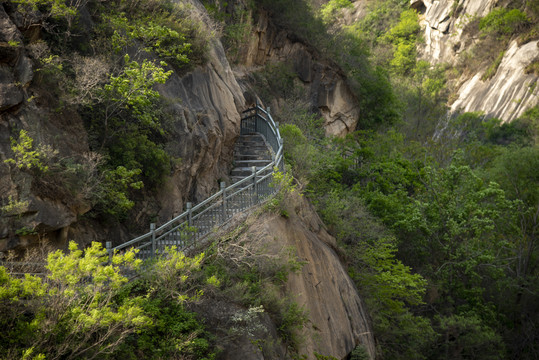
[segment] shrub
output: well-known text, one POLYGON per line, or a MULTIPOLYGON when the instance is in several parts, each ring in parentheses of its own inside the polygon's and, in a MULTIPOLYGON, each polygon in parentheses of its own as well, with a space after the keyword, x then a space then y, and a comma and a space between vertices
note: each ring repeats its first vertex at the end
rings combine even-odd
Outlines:
POLYGON ((500 35, 512 35, 521 29, 529 23, 528 18, 525 13, 517 9, 497 8, 492 10, 489 14, 480 20, 479 25, 479 29, 485 34, 489 34, 494 33, 500 35))
POLYGON ((34 141, 28 134, 27 130, 20 130, 18 141, 11 137, 11 149, 16 157, 4 160, 5 163, 15 165, 17 168, 30 170, 35 169, 41 172, 48 172, 49 166, 45 164, 50 157, 54 153, 51 148, 41 145, 34 149, 33 142, 34 141))
POLYGON ((329 2, 323 5, 320 10, 320 13, 324 22, 328 23, 332 21, 336 15, 338 11, 346 8, 350 8, 354 5, 348 0, 330 0, 329 2))
POLYGON ((63 358, 68 359, 97 357, 111 352, 130 334, 149 325, 151 320, 144 314, 140 304, 141 299, 137 297, 115 301, 114 297, 128 279, 120 274, 120 267, 137 268, 140 264, 132 250, 120 255, 113 255, 111 264, 107 262, 108 257, 105 249, 98 243, 94 243, 84 251, 78 249, 75 243, 71 242, 69 246, 70 252, 66 254, 59 250, 48 255, 48 275, 44 278, 26 274, 24 279, 15 279, 7 273, 4 267, 0 267, 0 297, 1 309, 0 323, 4 330, 0 335, 0 357, 5 358, 18 358, 23 354, 37 358, 63 358))
POLYGON ((141 189, 143 185, 142 181, 139 181, 135 178, 141 173, 141 169, 135 169, 129 170, 122 166, 119 166, 114 169, 103 171, 103 178, 102 182, 97 189, 94 198, 96 202, 96 208, 105 213, 121 220, 134 205, 134 202, 129 199, 129 189, 141 189))
POLYGON ((417 35, 420 29, 418 15, 416 11, 412 9, 403 11, 400 15, 400 21, 395 26, 391 28, 386 37, 390 41, 393 43, 398 43, 406 40, 411 41, 415 41, 417 35))

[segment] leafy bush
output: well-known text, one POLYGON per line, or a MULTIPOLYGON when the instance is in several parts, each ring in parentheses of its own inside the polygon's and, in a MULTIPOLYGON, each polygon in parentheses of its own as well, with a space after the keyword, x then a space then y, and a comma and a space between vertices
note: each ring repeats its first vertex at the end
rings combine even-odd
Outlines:
POLYGON ((23 129, 19 133, 18 141, 11 137, 10 136, 11 144, 11 149, 16 157, 4 160, 5 163, 15 165, 17 168, 30 170, 35 169, 41 172, 47 172, 50 167, 46 164, 53 152, 51 148, 41 145, 34 150, 33 142, 34 140, 29 136, 27 131, 23 129))
POLYGON ((525 13, 518 9, 497 8, 492 10, 489 14, 480 20, 479 25, 479 29, 485 34, 489 34, 494 33, 500 35, 511 35, 522 29, 523 27, 527 25, 529 21, 525 13))
POLYGON ((417 54, 416 51, 416 45, 417 35, 420 29, 418 16, 415 10, 410 9, 402 12, 400 16, 400 22, 390 29, 385 38, 388 41, 393 44, 394 52, 393 58, 390 62, 391 66, 396 73, 402 75, 409 73, 415 66, 417 54))
POLYGON ((400 19, 398 23, 390 29, 386 36, 389 41, 393 43, 398 43, 404 41, 415 41, 415 40, 420 29, 418 15, 416 11, 412 9, 403 11, 400 15, 400 19))
POLYGON ((354 5, 348 0, 331 0, 323 5, 320 10, 320 13, 324 22, 328 23, 332 21, 336 15, 338 11, 343 10, 341 9, 350 8, 354 5))
POLYGON ((173 249, 167 249, 168 257, 146 265, 143 276, 130 282, 119 270, 137 271, 142 261, 135 259, 135 253, 132 249, 122 254, 115 254, 110 257, 100 244, 94 243, 83 252, 71 241, 69 254, 57 251, 48 254, 48 272, 44 278, 27 274, 22 280, 10 275, 4 267, 0 267, 0 323, 4 330, 0 335, 0 356, 4 359, 38 359, 53 358, 76 359, 87 358, 136 359, 141 357, 150 359, 177 358, 209 360, 216 356, 212 349, 212 340, 195 313, 188 310, 186 305, 198 292, 184 286, 186 282, 193 284, 198 281, 197 272, 204 253, 193 259, 187 257, 173 249))
POLYGON ((140 306, 141 298, 136 297, 116 302, 114 297, 128 279, 120 274, 120 266, 135 268, 140 265, 140 260, 135 260, 134 251, 129 251, 122 255, 114 255, 110 264, 106 262, 107 254, 100 244, 94 242, 86 251, 79 250, 76 244, 71 241, 69 254, 58 251, 49 254, 47 268, 49 272, 45 279, 28 274, 21 280, 11 277, 4 267, 0 267, 0 298, 2 312, 1 323, 4 330, 0 336, 0 355, 4 358, 19 358, 23 353, 34 358, 39 357, 62 357, 67 359, 102 356, 112 351, 129 335, 151 323, 140 306))
POLYGON ((145 51, 150 52, 154 52, 163 59, 180 68, 189 62, 189 55, 191 51, 191 44, 187 42, 186 36, 173 29, 150 18, 145 18, 130 20, 125 16, 112 15, 106 19, 113 26, 114 32, 112 36, 113 47, 116 52, 121 52, 125 51, 126 47, 135 45, 133 40, 139 40, 146 46, 145 51))
POLYGON ((117 168, 103 171, 104 178, 102 182, 94 195, 97 202, 96 207, 103 212, 116 218, 121 219, 126 215, 127 211, 131 209, 134 205, 133 201, 129 199, 129 189, 141 189, 143 185, 142 181, 137 181, 136 177, 141 173, 141 169, 135 169, 129 170, 122 166, 118 166, 117 168))

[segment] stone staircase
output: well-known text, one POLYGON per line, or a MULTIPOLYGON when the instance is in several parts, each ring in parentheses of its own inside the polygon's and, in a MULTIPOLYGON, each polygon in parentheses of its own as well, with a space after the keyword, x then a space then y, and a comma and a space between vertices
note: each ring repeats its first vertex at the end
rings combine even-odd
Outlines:
MULTIPOLYGON (((236 142, 234 152, 234 167, 231 171, 230 176, 230 180, 232 184, 252 174, 252 167, 255 166, 257 171, 261 169, 272 162, 272 156, 264 139, 260 134, 247 134, 245 135, 241 135, 236 142)), ((269 169, 268 173, 273 170, 269 169)))

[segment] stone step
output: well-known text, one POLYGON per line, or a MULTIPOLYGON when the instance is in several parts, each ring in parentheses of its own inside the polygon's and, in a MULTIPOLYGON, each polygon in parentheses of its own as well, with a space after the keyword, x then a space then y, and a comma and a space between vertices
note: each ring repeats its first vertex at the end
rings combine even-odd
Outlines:
MULTIPOLYGON (((234 167, 231 172, 231 176, 238 176, 245 177, 251 175, 252 175, 252 171, 251 167, 234 167)), ((262 166, 257 166, 256 169, 257 171, 262 169, 264 167, 262 166)), ((271 171, 271 169, 268 170, 271 171)))
POLYGON ((258 155, 240 154, 235 154, 234 159, 235 162, 245 160, 266 160, 270 161, 272 160, 270 156, 266 156, 269 154, 258 155))
POLYGON ((248 144, 236 144, 235 149, 241 150, 242 149, 256 148, 263 149, 268 149, 266 145, 264 143, 260 143, 256 142, 258 143, 248 144))
POLYGON ((241 155, 241 156, 248 155, 252 155, 261 156, 264 158, 271 158, 269 151, 266 149, 245 149, 241 151, 236 151, 234 152, 234 156, 241 155))
POLYGON ((271 162, 271 159, 251 159, 247 160, 235 160, 234 163, 235 167, 250 167, 252 166, 263 167, 267 165, 271 162))
POLYGON ((265 144, 265 142, 263 138, 251 138, 249 139, 239 139, 235 142, 238 144, 255 144, 253 143, 265 144))

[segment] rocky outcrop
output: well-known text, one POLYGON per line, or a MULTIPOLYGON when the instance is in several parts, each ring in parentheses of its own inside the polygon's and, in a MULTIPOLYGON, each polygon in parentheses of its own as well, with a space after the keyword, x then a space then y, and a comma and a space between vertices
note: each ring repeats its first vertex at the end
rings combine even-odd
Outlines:
POLYGON ((457 60, 459 54, 469 48, 475 40, 465 36, 464 31, 465 25, 471 21, 474 17, 481 17, 487 15, 496 3, 496 0, 466 0, 462 1, 444 0, 435 1, 431 0, 411 0, 411 7, 417 9, 420 14, 420 23, 424 30, 424 44, 420 45, 421 56, 432 63, 449 63, 454 64, 457 60))
MULTIPOLYGON (((264 214, 249 226, 237 241, 244 244, 257 244, 266 256, 280 256, 282 249, 293 249, 293 253, 303 264, 300 271, 290 273, 283 292, 291 297, 308 313, 308 322, 301 335, 302 340, 298 353, 314 360, 317 354, 345 359, 357 345, 363 346, 372 360, 375 355, 374 338, 366 311, 353 283, 334 250, 337 241, 326 232, 322 222, 308 201, 298 197, 294 199, 286 199, 290 217, 286 218, 276 214, 264 214)), ((236 358, 243 357, 238 353, 236 358)))
POLYGON ((539 60, 539 41, 534 41, 520 46, 513 40, 493 78, 483 81, 480 74, 476 74, 459 88, 459 97, 451 106, 451 111, 464 111, 469 112, 482 111, 489 117, 494 117, 508 121, 518 118, 529 108, 539 103, 539 88, 537 84, 539 76, 533 73, 527 74, 524 70, 531 62, 539 60))
MULTIPOLYGON (((266 12, 261 11, 256 14, 256 20, 253 25, 252 34, 240 62, 244 66, 251 68, 271 63, 288 63, 297 75, 305 89, 310 107, 319 111, 325 120, 324 126, 327 135, 344 136, 350 132, 355 131, 360 113, 358 100, 347 84, 346 77, 339 67, 321 56, 316 50, 288 31, 277 27, 266 12)), ((280 106, 278 100, 274 105, 280 106)))
MULTIPOLYGON (((452 111, 484 112, 488 117, 496 117, 505 121, 510 121, 522 115, 525 110, 536 105, 538 101, 537 83, 539 76, 533 73, 527 74, 525 68, 533 62, 539 60, 539 52, 536 41, 518 45, 516 41, 512 41, 507 48, 495 75, 489 79, 482 79, 485 72, 491 64, 487 64, 475 74, 463 74, 456 82, 458 98, 451 106, 452 111)), ((422 58, 434 64, 446 63, 454 65, 460 61, 460 57, 464 52, 469 50, 481 40, 479 34, 470 34, 465 31, 467 24, 478 17, 486 16, 499 2, 492 0, 466 0, 462 1, 444 0, 437 1, 427 0, 411 0, 411 7, 416 9, 421 13, 420 22, 424 30, 424 43, 418 46, 422 58)))
POLYGON ((201 201, 217 189, 219 180, 228 180, 229 165, 232 161, 234 143, 239 134, 240 116, 239 111, 243 110, 245 102, 242 92, 230 68, 221 44, 215 40, 211 44, 208 63, 181 77, 175 74, 159 89, 162 96, 170 101, 170 112, 175 116, 173 139, 168 148, 171 154, 182 159, 168 183, 158 195, 161 209, 159 213, 160 219, 165 220, 184 211, 184 201, 201 201))
POLYGON ((5 11, 3 6, 0 5, 0 112, 7 110, 21 103, 23 99, 23 92, 22 88, 30 82, 33 74, 31 64, 25 53, 23 46, 23 36, 5 11))
MULTIPOLYGON (((157 87, 168 107, 163 110, 170 115, 172 129, 167 137, 166 151, 178 160, 166 182, 159 190, 139 195, 127 228, 116 224, 102 224, 91 218, 80 218, 92 207, 89 201, 76 194, 60 193, 62 189, 53 182, 9 166, 4 160, 13 156, 10 146, 10 137, 17 137, 20 129, 26 129, 37 145, 47 145, 58 151, 58 158, 78 160, 88 154, 90 149, 84 124, 77 112, 68 106, 60 105, 57 96, 38 77, 33 81, 32 61, 26 56, 21 30, 17 26, 18 12, 6 12, 0 3, 0 207, 16 202, 18 207, 11 212, 3 211, 0 217, 0 252, 25 247, 41 238, 61 247, 67 238, 83 244, 93 241, 113 240, 119 243, 146 230, 151 220, 161 223, 182 212, 186 201, 198 202, 217 189, 219 180, 227 180, 233 151, 234 141, 239 132, 240 113, 245 103, 242 92, 230 68, 219 40, 211 40, 206 63, 185 75, 172 74, 166 84, 157 87)), ((207 16, 201 4, 193 0, 193 11, 201 12, 200 16, 207 16)), ((39 31, 32 31, 32 40, 40 39, 39 31)))

